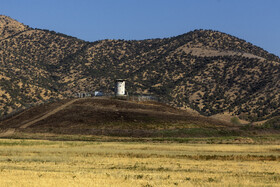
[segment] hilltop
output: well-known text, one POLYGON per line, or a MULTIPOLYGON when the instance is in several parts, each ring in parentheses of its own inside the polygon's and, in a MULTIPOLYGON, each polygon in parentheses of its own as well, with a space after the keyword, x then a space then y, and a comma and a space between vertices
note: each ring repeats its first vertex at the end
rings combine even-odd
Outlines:
POLYGON ((92 140, 102 139, 113 140, 129 139, 134 140, 141 139, 161 141, 187 141, 191 138, 202 141, 206 140, 212 142, 211 138, 215 137, 217 142, 223 139, 237 143, 252 143, 252 138, 256 140, 264 135, 275 139, 279 133, 279 119, 257 126, 246 125, 233 122, 232 123, 219 120, 176 108, 160 103, 152 101, 141 102, 137 101, 121 100, 109 97, 97 97, 95 98, 64 99, 57 102, 51 102, 35 106, 0 122, 0 138, 18 138, 53 139, 81 140, 85 139, 92 140), (251 137, 249 138, 240 138, 241 137, 251 137))
POLYGON ((0 20, 0 63, 1 67, 0 78, 0 111, 1 117, 23 108, 27 108, 32 104, 37 104, 57 99, 67 98, 79 91, 89 91, 100 90, 111 94, 115 78, 127 78, 128 92, 132 94, 141 93, 148 93, 160 97, 161 101, 180 108, 190 107, 204 115, 211 115, 225 113, 238 116, 249 121, 255 121, 267 119, 279 115, 280 100, 279 96, 280 90, 280 58, 246 41, 219 31, 205 30, 196 30, 175 37, 160 39, 134 40, 104 40, 93 42, 86 42, 73 37, 51 31, 31 28, 8 17, 1 15, 0 20))
POLYGON ((202 136, 219 136, 223 135, 232 128, 236 128, 237 126, 217 120, 205 117, 197 114, 193 114, 170 106, 155 102, 140 102, 120 100, 109 98, 88 98, 86 99, 69 99, 51 103, 38 105, 5 120, 0 123, 0 137, 21 137, 27 134, 40 134, 44 133, 48 134, 85 135, 95 135, 123 137, 179 137, 202 136))

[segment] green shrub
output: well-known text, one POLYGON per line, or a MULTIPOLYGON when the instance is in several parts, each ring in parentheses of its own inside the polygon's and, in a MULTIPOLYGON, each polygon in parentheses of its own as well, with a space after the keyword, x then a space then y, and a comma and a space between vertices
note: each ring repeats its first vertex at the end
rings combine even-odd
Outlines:
POLYGON ((230 121, 232 121, 230 122, 236 125, 240 125, 240 121, 238 117, 232 117, 230 121))

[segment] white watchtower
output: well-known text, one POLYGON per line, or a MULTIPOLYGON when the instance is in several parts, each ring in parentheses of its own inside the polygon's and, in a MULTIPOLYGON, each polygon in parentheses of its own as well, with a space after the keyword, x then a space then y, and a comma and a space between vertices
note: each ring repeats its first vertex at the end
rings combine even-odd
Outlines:
POLYGON ((115 95, 118 96, 125 96, 125 79, 116 79, 115 84, 115 95))

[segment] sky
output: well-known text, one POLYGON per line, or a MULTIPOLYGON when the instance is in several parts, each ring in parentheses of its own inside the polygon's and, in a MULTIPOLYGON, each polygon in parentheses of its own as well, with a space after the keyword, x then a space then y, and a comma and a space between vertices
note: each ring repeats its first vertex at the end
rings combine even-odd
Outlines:
POLYGON ((94 41, 104 39, 114 39, 137 40, 156 38, 163 38, 175 36, 197 29, 209 29, 216 30, 236 36, 279 56, 280 56, 280 0, 0 0, 0 14, 8 16, 33 28, 47 29, 73 36, 88 41, 94 41))

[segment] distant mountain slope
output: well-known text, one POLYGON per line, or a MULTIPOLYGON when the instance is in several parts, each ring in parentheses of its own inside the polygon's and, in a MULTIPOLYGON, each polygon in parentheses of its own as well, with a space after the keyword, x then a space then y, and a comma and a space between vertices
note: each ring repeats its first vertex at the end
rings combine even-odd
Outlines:
POLYGON ((11 18, 6 16, 0 15, 0 40, 11 37, 24 31, 29 30, 29 27, 24 25, 25 24, 20 23, 15 20, 11 18))
POLYGON ((279 96, 280 86, 280 58, 264 50, 245 41, 221 32, 208 30, 196 30, 176 37, 161 39, 152 39, 136 41, 114 40, 104 40, 91 43, 61 34, 45 30, 32 29, 5 16, 1 16, 0 29, 4 34, 0 36, 0 61, 1 68, 0 77, 0 109, 3 115, 27 106, 28 104, 41 102, 52 99, 72 96, 79 91, 88 91, 101 90, 105 92, 112 93, 115 78, 124 78, 128 79, 127 88, 130 94, 139 93, 149 93, 159 96, 162 100, 175 106, 184 107, 191 107, 205 115, 211 115, 224 112, 240 115, 243 119, 256 120, 266 119, 279 114, 280 100, 279 96))

